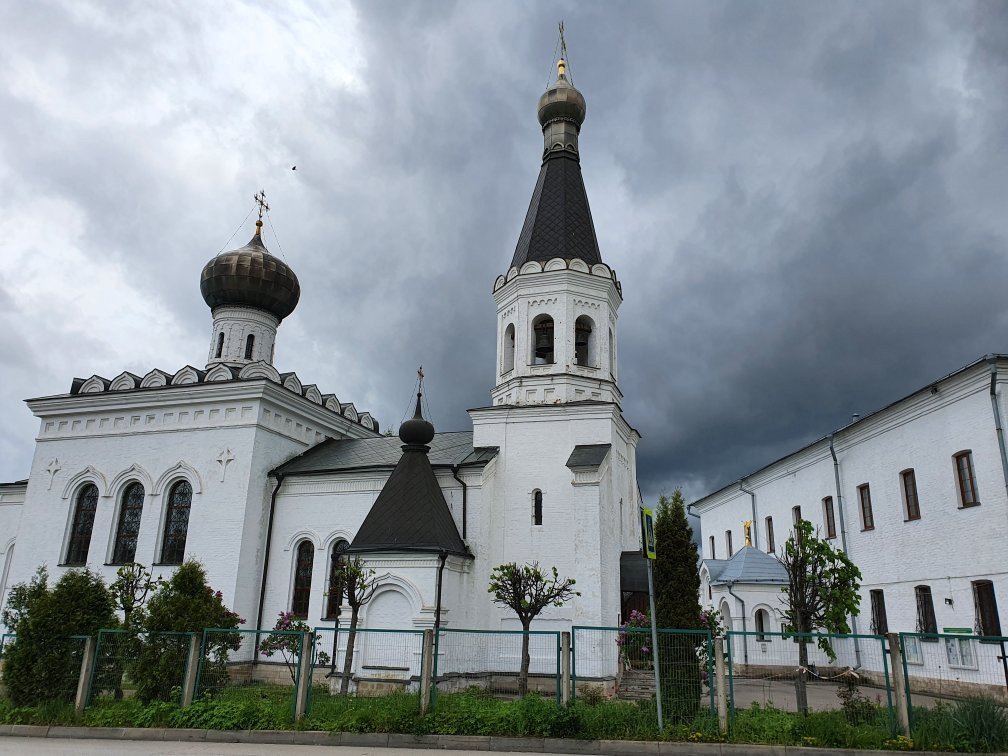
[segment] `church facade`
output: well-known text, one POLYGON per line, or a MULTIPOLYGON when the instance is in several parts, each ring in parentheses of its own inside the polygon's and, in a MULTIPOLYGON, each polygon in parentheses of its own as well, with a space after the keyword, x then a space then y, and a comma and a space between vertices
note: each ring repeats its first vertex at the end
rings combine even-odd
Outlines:
POLYGON ((0 599, 44 563, 54 579, 67 569, 88 566, 111 582, 119 565, 137 560, 164 576, 188 558, 204 564, 210 582, 250 627, 271 627, 278 612, 291 611, 313 625, 326 625, 341 609, 328 591, 333 560, 355 554, 375 571, 376 592, 361 614, 364 627, 416 629, 434 626, 482 629, 518 629, 517 617, 492 603, 487 587, 492 568, 506 562, 537 562, 576 580, 581 596, 540 616, 539 629, 618 624, 621 612, 621 556, 638 548, 636 450, 640 437, 622 415, 617 377, 619 282, 600 254, 580 170, 579 132, 586 113, 584 97, 569 83, 561 60, 556 81, 540 98, 538 114, 545 138, 541 169, 513 260, 492 286, 497 318, 497 353, 488 405, 470 410, 471 430, 438 433, 422 416, 420 396, 415 417, 389 437, 367 411, 274 365, 274 346, 282 322, 297 306, 301 289, 292 268, 269 253, 261 236, 262 211, 249 244, 214 257, 203 269, 200 287, 213 316, 208 355, 203 367, 73 380, 69 393, 27 400, 40 425, 28 479, 0 486, 0 599))

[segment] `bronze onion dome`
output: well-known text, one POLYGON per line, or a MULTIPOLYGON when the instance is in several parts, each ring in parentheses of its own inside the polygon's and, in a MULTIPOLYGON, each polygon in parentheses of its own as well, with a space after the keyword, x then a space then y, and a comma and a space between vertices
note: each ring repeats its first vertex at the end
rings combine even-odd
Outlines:
POLYGON ((426 446, 432 441, 435 435, 434 426, 422 416, 421 405, 421 393, 418 393, 414 417, 402 423, 399 429, 399 437, 404 444, 412 446, 426 446))
POLYGON ((209 261, 202 270, 200 287, 203 298, 211 309, 221 306, 242 306, 265 310, 281 320, 291 314, 297 306, 300 295, 300 285, 294 272, 286 263, 270 254, 264 245, 261 236, 262 221, 258 220, 254 237, 243 247, 221 253, 209 261))
POLYGON ((569 81, 566 76, 566 61, 561 58, 557 63, 558 74, 556 82, 540 97, 538 107, 538 121, 543 126, 552 121, 560 120, 573 122, 579 129, 586 117, 586 101, 582 94, 569 81))

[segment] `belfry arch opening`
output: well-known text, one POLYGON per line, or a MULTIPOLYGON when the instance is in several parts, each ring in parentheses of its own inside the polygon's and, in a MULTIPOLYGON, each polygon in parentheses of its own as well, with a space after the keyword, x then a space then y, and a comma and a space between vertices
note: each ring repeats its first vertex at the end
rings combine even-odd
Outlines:
POLYGON ((505 374, 513 370, 515 358, 515 329, 514 324, 509 324, 506 328, 504 334, 502 348, 502 358, 501 373, 505 374))
POLYGON ((574 329, 575 361, 578 366, 587 367, 597 367, 596 355, 597 349, 594 323, 591 318, 585 315, 581 315, 576 319, 574 329))
POLYGON ((533 332, 531 361, 532 365, 555 364, 554 320, 548 315, 539 315, 534 319, 532 327, 533 332))

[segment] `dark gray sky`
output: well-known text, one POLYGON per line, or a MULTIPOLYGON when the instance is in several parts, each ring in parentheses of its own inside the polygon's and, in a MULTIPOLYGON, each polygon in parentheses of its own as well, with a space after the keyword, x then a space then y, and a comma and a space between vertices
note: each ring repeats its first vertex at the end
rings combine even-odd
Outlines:
MULTIPOLYGON (((557 20, 565 19, 573 78, 589 103, 581 140, 583 170, 603 257, 616 270, 625 291, 619 324, 624 413, 643 435, 638 464, 646 498, 681 484, 692 499, 981 355, 1008 349, 1008 190, 1008 4, 959 2, 556 2, 166 3, 0 3, 0 470, 0 480, 26 476, 37 426, 21 399, 67 391, 72 377, 204 364, 211 317, 199 294, 198 274, 248 213, 253 192, 264 187, 273 208, 266 243, 292 265, 302 281, 301 305, 280 329, 276 364, 376 415, 383 426, 397 425, 409 405, 416 364, 424 363, 433 418, 440 430, 468 428, 467 408, 487 404, 494 375, 495 314, 490 286, 510 261, 538 171, 541 139, 534 108, 553 68, 557 20)), ((251 218, 228 246, 241 246, 251 234, 251 218)))

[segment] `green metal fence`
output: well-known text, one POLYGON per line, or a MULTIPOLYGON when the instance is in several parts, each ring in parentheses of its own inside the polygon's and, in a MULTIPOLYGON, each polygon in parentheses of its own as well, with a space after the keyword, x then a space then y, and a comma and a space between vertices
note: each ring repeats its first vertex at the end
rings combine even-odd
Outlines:
POLYGON ((935 707, 938 703, 977 698, 991 698, 1008 706, 1008 636, 989 637, 966 633, 899 633, 899 639, 903 663, 903 676, 911 724, 913 725, 916 709, 935 707))
MULTIPOLYGON (((617 627, 573 626, 571 636, 572 698, 590 699, 603 697, 638 702, 642 705, 655 706, 655 686, 653 640, 650 627, 617 627)), ((714 661, 712 637, 709 631, 661 629, 657 631, 659 676, 662 684, 663 716, 669 722, 689 722, 697 716, 716 716, 714 697, 714 661)))
POLYGON ((312 683, 309 694, 309 712, 318 716, 334 713, 346 706, 346 697, 351 696, 367 697, 400 693, 416 696, 418 708, 423 642, 423 630, 358 628, 351 632, 348 628, 316 627, 312 667, 312 683))
POLYGON ((555 631, 489 630, 473 630, 441 628, 435 638, 434 668, 433 672, 435 689, 440 693, 456 692, 476 688, 494 697, 513 698, 533 691, 561 700, 561 669, 560 632, 555 631), (522 665, 523 647, 527 639, 528 664, 522 665))
POLYGON ((181 703, 182 691, 187 673, 190 646, 194 633, 179 632, 136 633, 123 630, 99 630, 90 675, 88 706, 108 697, 114 700, 136 696, 145 702, 155 700, 181 703))
POLYGON ((790 711, 825 711, 842 710, 853 724, 876 724, 892 731, 895 727, 892 691, 893 682, 889 667, 888 646, 885 637, 873 635, 728 631, 725 640, 730 710, 733 714, 754 704, 790 711), (826 651, 827 647, 833 650, 834 658, 826 651))
POLYGON ((203 633, 195 693, 195 698, 208 697, 242 701, 267 701, 289 704, 292 720, 295 716, 296 693, 299 677, 299 658, 305 633, 298 631, 206 629, 203 633))

